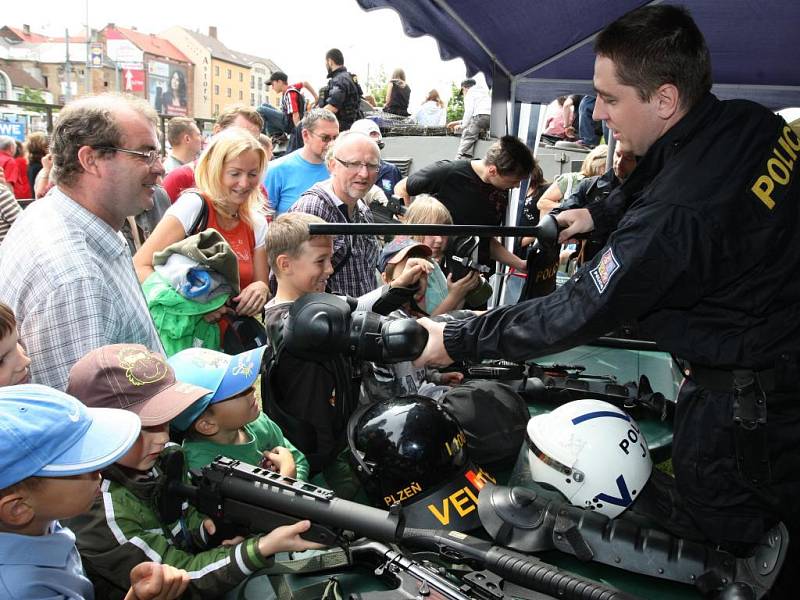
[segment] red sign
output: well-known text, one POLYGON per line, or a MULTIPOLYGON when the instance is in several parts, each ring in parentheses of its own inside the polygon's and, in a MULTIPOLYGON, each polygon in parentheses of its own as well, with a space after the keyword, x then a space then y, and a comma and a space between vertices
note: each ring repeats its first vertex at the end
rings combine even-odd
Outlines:
POLYGON ((145 88, 145 77, 144 70, 132 69, 122 69, 122 88, 124 92, 142 92, 145 88))

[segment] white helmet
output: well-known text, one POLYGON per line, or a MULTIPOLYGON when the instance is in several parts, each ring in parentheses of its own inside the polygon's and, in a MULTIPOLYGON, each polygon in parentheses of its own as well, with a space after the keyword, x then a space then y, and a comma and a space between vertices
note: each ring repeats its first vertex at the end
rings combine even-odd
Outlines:
POLYGON ((645 439, 636 422, 622 410, 606 402, 588 399, 569 402, 548 413, 532 417, 528 423, 526 433, 529 463, 533 480, 557 488, 573 505, 597 511, 613 519, 622 513, 641 492, 652 471, 652 463, 645 439))

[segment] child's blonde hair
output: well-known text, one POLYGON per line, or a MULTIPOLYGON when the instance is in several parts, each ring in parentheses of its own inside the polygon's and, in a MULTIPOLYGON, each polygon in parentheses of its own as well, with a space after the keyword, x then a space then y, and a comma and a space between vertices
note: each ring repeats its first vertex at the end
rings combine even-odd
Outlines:
MULTIPOLYGON (((257 179, 261 180, 267 163, 267 154, 256 138, 247 131, 238 127, 231 127, 220 132, 213 137, 211 143, 200 157, 195 168, 195 178, 199 191, 209 196, 215 207, 220 207, 222 199, 227 193, 222 184, 225 164, 246 152, 252 151, 256 153, 259 161, 258 167, 259 175, 257 179)), ((262 214, 265 202, 260 185, 256 185, 239 212, 239 218, 252 228, 256 218, 263 218, 262 214)))
MULTIPOLYGON (((408 208, 404 217, 405 224, 416 224, 453 225, 453 220, 449 211, 442 203, 432 196, 427 194, 419 194, 408 208)), ((426 236, 411 236, 416 241, 423 242, 426 236)))
POLYGON ((585 177, 589 177, 601 175, 606 171, 606 167, 608 152, 608 145, 602 144, 591 150, 584 160, 581 167, 581 172, 585 177))
POLYGON ((290 212, 279 215, 270 225, 267 231, 266 242, 266 247, 268 262, 273 273, 278 274, 276 260, 279 255, 287 255, 293 258, 297 258, 303 243, 308 241, 315 237, 324 237, 328 238, 331 236, 310 236, 308 225, 315 223, 326 223, 321 217, 301 212, 290 212))

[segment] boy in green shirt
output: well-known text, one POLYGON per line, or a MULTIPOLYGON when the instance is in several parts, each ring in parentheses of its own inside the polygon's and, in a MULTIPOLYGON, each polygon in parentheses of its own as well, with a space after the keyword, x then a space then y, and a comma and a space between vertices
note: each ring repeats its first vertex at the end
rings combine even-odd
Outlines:
POLYGON ((172 420, 171 425, 176 431, 187 432, 182 446, 190 469, 200 468, 212 462, 215 457, 221 455, 250 464, 273 469, 283 475, 302 480, 308 479, 309 466, 305 457, 283 434, 279 426, 263 413, 255 393, 254 385, 260 370, 265 348, 261 347, 233 356, 203 348, 189 348, 175 354, 168 361, 175 371, 178 380, 213 390, 172 420))

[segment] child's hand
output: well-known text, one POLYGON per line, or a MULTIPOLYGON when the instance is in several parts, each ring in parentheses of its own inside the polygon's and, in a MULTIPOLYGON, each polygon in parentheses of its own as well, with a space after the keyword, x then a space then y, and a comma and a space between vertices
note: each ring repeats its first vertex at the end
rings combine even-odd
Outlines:
POLYGON ((187 588, 189 581, 189 577, 186 571, 174 567, 153 562, 144 562, 135 566, 130 573, 131 587, 124 600, 171 600, 180 597, 187 588))
POLYGON ((278 446, 269 451, 263 451, 264 459, 261 466, 280 473, 283 476, 296 478, 296 467, 293 455, 287 448, 278 446))
POLYGON ((407 260, 405 267, 402 273, 397 276, 391 283, 391 287, 414 287, 422 276, 427 276, 434 268, 431 262, 423 258, 414 257, 407 260))
MULTIPOLYGON (((211 518, 204 519, 202 524, 205 530, 209 537, 213 536, 216 532, 216 525, 211 518)), ((233 546, 244 541, 245 538, 242 536, 236 536, 233 538, 220 541, 220 545, 226 547, 233 546)))
POLYGON ((323 545, 303 539, 299 536, 309 529, 312 524, 307 520, 303 520, 292 525, 282 526, 273 530, 268 534, 261 537, 258 542, 258 551, 264 557, 268 557, 278 552, 297 552, 312 549, 320 549, 325 547, 323 545))

